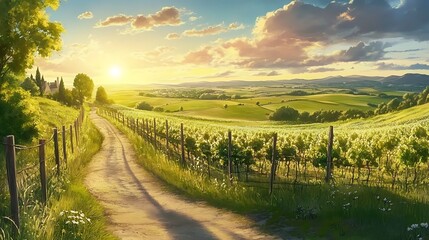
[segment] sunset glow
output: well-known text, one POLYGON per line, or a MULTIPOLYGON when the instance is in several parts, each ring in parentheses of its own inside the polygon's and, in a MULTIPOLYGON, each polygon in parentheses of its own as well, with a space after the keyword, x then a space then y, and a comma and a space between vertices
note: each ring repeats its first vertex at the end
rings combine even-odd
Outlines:
POLYGON ((114 66, 110 68, 109 73, 111 77, 115 79, 119 79, 121 77, 122 73, 122 71, 120 67, 118 66, 114 66))
POLYGON ((342 75, 362 75, 377 76, 400 75, 410 72, 429 74, 428 41, 429 20, 422 9, 427 9, 428 1, 381 0, 377 1, 322 0, 280 1, 275 0, 199 1, 181 1, 173 0, 166 2, 144 0, 123 3, 119 1, 63 1, 57 11, 50 11, 51 20, 61 22, 67 31, 63 37, 63 49, 47 59, 37 58, 35 65, 42 69, 47 78, 52 79, 62 75, 67 83, 78 72, 86 72, 97 82, 104 82, 106 77, 118 79, 125 74, 120 69, 111 67, 110 62, 113 58, 127 68, 126 82, 137 84, 227 80, 271 80, 301 78, 310 79, 342 75), (107 75, 102 69, 110 69, 107 75), (379 9, 374 12, 367 9, 379 9))

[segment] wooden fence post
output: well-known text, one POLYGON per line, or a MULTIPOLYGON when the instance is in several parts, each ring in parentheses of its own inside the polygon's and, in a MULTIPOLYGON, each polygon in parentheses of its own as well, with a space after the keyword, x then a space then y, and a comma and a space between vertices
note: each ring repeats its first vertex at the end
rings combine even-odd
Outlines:
POLYGON ((180 131, 181 137, 181 160, 183 165, 185 165, 185 154, 184 139, 184 126, 182 122, 181 125, 181 133, 180 131))
POLYGON ((146 119, 146 124, 147 136, 147 140, 150 141, 151 139, 150 140, 151 136, 151 132, 149 126, 148 119, 146 119))
POLYGON ((271 167, 270 182, 269 195, 271 195, 273 191, 273 183, 275 178, 276 164, 276 153, 277 137, 277 133, 274 133, 273 139, 272 152, 271 167))
POLYGON ((4 140, 5 144, 6 164, 7 176, 9 188, 10 196, 11 218, 17 227, 14 232, 17 233, 20 227, 19 216, 18 193, 16 178, 16 159, 15 144, 15 140, 13 135, 8 135, 4 140))
POLYGON ((74 125, 75 131, 76 149, 78 149, 79 143, 78 132, 77 121, 75 121, 75 127, 74 125))
POLYGON ((135 119, 136 127, 136 131, 137 135, 140 135, 139 126, 139 122, 138 118, 135 119))
POLYGON ((156 120, 154 117, 153 122, 153 130, 154 134, 153 143, 156 149, 157 147, 157 139, 156 124, 156 120))
POLYGON ((65 164, 67 164, 67 153, 66 138, 66 127, 64 126, 62 126, 62 140, 63 152, 63 156, 65 164))
POLYGON ((45 160, 45 140, 39 140, 39 159, 40 171, 41 191, 41 199, 42 203, 46 205, 47 197, 47 187, 46 174, 45 165, 46 167, 45 160))
POLYGON ((333 137, 334 139, 333 130, 333 126, 330 126, 329 129, 328 143, 327 150, 327 162, 326 171, 326 175, 325 179, 326 183, 329 183, 332 178, 333 160, 333 155, 332 157, 333 149, 333 137))
POLYGON ((74 152, 73 137, 73 127, 71 123, 70 125, 70 137, 71 149, 72 155, 74 152))
POLYGON ((56 128, 53 129, 54 133, 53 137, 54 145, 54 150, 55 160, 57 167, 57 175, 60 175, 60 163, 59 154, 58 137, 58 129, 56 128))
POLYGON ((144 118, 142 118, 142 135, 145 140, 146 138, 146 128, 144 122, 144 118))
POLYGON ((125 125, 125 117, 123 113, 122 116, 122 125, 125 125))
POLYGON ((167 156, 169 153, 169 131, 168 120, 166 120, 166 142, 167 156))
POLYGON ((232 151, 232 135, 231 130, 228 130, 228 176, 230 185, 232 185, 232 179, 233 181, 232 174, 232 167, 233 169, 232 162, 232 155, 231 157, 232 151))

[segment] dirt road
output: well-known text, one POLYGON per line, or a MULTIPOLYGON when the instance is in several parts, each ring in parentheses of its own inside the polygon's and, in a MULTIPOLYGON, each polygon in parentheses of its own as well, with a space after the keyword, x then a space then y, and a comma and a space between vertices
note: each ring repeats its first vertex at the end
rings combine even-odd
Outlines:
POLYGON ((135 163, 135 153, 128 139, 106 120, 97 115, 93 110, 90 115, 91 119, 105 137, 101 150, 95 156, 89 167, 89 173, 85 180, 87 186, 91 193, 95 195, 105 208, 109 223, 109 230, 122 239, 275 239, 277 238, 260 232, 253 227, 254 223, 236 214, 212 207, 200 202, 191 201, 166 190, 162 183, 135 163))

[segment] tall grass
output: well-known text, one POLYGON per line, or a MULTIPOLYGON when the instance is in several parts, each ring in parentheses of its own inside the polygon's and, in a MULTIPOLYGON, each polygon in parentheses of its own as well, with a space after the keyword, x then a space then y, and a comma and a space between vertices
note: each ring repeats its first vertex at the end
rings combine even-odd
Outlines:
POLYGON ((225 208, 241 213, 262 216, 266 221, 266 229, 286 237, 290 234, 307 239, 419 239, 418 235, 429 238, 429 229, 424 227, 429 220, 429 192, 427 188, 418 192, 396 192, 381 188, 363 186, 333 185, 284 185, 276 188, 271 196, 268 195, 268 188, 241 185, 236 182, 232 186, 228 185, 226 179, 209 179, 200 172, 184 168, 177 162, 170 160, 162 153, 154 149, 151 145, 128 129, 115 121, 110 119, 132 142, 136 152, 139 164, 154 174, 167 184, 173 190, 181 193, 193 199, 204 200, 216 206, 225 208), (285 232, 274 230, 277 225, 291 227, 285 232), (423 226, 409 231, 411 225, 419 223, 423 226))
MULTIPOLYGON (((5 183, 0 184, 2 191, 0 195, 0 239, 117 239, 106 230, 103 208, 87 190, 82 182, 85 175, 85 167, 100 147, 103 139, 101 135, 92 123, 86 119, 80 132, 79 146, 75 146, 75 153, 73 154, 69 151, 67 166, 63 162, 60 177, 57 176, 53 157, 53 151, 52 142, 46 146, 48 186, 48 201, 46 205, 40 202, 41 197, 38 168, 28 170, 21 173, 18 182, 20 204, 20 219, 21 223, 18 236, 13 233, 15 228, 9 218, 9 198, 5 183), (67 222, 66 218, 73 216, 74 212, 85 217, 81 219, 76 218, 74 222, 67 222)), ((50 138, 50 128, 66 123, 70 124, 77 115, 77 111, 60 105, 55 102, 44 99, 39 99, 43 116, 40 121, 48 131, 40 137, 50 138)), ((37 150, 18 153, 18 164, 20 168, 27 165, 31 165, 38 162, 37 150)))

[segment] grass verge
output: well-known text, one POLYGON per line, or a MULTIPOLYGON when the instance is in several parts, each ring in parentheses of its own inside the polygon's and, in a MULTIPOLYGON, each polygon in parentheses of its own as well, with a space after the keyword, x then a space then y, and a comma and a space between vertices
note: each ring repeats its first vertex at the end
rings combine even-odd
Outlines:
MULTIPOLYGON (((68 155, 67 168, 64 163, 59 178, 56 174, 55 162, 53 158, 53 148, 52 143, 47 145, 46 153, 48 197, 46 206, 40 202, 41 196, 38 168, 27 170, 18 175, 18 180, 20 215, 20 229, 18 235, 14 234, 14 227, 9 217, 9 195, 7 189, 7 184, 0 183, 0 240, 7 239, 105 239, 116 239, 106 228, 103 208, 84 186, 83 180, 86 174, 86 166, 91 160, 93 155, 98 152, 103 140, 102 135, 89 120, 85 119, 83 126, 80 132, 79 146, 75 146, 75 152, 68 155)), ((39 99, 40 107, 44 117, 40 120, 46 129, 63 124, 70 124, 77 115, 77 111, 60 105, 55 102, 45 99, 39 99)), ((37 150, 18 152, 18 167, 38 163, 38 154, 37 150)), ((42 134, 41 138, 50 137, 50 133, 42 134)))

